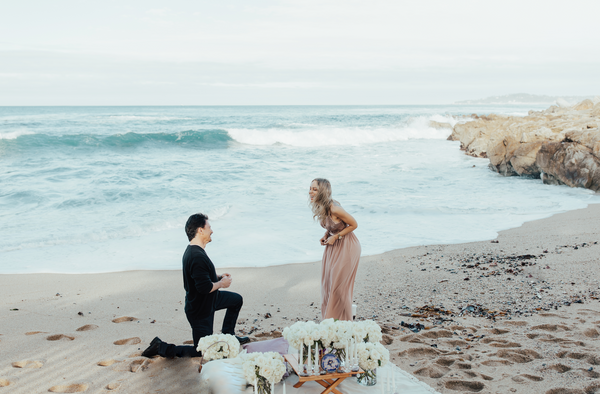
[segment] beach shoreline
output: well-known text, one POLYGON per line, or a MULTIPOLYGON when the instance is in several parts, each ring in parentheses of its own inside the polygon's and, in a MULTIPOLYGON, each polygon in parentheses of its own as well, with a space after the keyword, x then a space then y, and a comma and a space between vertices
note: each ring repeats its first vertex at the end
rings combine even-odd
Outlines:
MULTIPOLYGON (((358 306, 358 319, 375 319, 384 329, 384 339, 395 364, 441 392, 547 392, 558 388, 581 389, 596 384, 598 376, 600 315, 599 286, 597 275, 600 234, 600 204, 590 204, 587 208, 561 213, 500 232, 496 239, 469 243, 410 247, 361 258, 353 300, 358 306), (414 333, 417 323, 427 328, 414 333)), ((169 342, 183 343, 192 337, 183 309, 184 293, 180 270, 160 271, 132 271, 92 274, 0 274, 2 358, 0 380, 10 382, 10 393, 46 392, 49 388, 62 385, 87 385, 90 392, 99 392, 112 385, 124 393, 153 392, 168 388, 170 393, 187 392, 198 384, 197 360, 142 359, 139 354, 156 335, 169 342)), ((279 336, 282 329, 298 320, 320 320, 320 262, 252 268, 224 268, 217 271, 231 273, 234 279, 231 289, 245 296, 238 324, 238 332, 259 340, 279 336)), ((216 332, 224 313, 218 312, 215 321, 216 332)))

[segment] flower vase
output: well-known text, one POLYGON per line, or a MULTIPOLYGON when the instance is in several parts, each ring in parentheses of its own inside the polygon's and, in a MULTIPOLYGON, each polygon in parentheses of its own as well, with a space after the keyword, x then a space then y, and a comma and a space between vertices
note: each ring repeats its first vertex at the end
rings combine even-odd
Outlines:
POLYGON ((271 387, 273 387, 269 383, 266 378, 260 377, 257 380, 257 394, 272 394, 271 391, 271 387))
MULTIPOLYGON (((320 365, 325 352, 323 349, 319 349, 319 352, 318 359, 315 359, 314 352, 314 350, 312 350, 310 356, 311 360, 311 364, 318 372, 320 369, 320 365)), ((304 370, 303 365, 305 368, 308 364, 308 346, 304 345, 303 354, 303 359, 300 366, 301 370, 304 370)), ((307 371, 309 375, 312 373, 307 371)))
POLYGON ((377 382, 376 368, 372 370, 366 370, 362 373, 357 375, 357 382, 362 385, 365 386, 374 386, 377 382))

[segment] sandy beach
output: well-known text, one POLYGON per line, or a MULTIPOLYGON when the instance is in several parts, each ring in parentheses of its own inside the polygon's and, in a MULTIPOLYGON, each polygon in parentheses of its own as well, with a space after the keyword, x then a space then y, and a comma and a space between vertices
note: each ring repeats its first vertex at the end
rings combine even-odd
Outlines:
MULTIPOLYGON (((443 393, 466 392, 497 393, 600 393, 600 285, 598 273, 600 246, 600 204, 535 221, 500 233, 496 240, 460 244, 413 247, 362 258, 357 276, 354 301, 358 306, 358 319, 373 319, 382 326, 393 363, 443 393)), ((198 386, 197 359, 170 360, 141 358, 141 352, 155 336, 175 344, 191 340, 191 332, 183 311, 184 290, 180 271, 130 271, 105 274, 56 274, 0 275, 0 392, 29 394, 50 392, 194 393, 198 386)), ((297 320, 320 319, 320 262, 260 268, 217 269, 233 274, 232 290, 244 295, 244 303, 237 330, 259 341, 280 335, 281 330, 297 320)), ((220 324, 222 313, 214 320, 220 324)))

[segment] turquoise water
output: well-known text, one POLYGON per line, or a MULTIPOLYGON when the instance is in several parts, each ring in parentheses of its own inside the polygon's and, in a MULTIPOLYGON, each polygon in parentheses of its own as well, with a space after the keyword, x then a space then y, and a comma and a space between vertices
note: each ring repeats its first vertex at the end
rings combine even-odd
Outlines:
POLYGON ((0 107, 0 273, 43 272, 103 272, 136 269, 179 269, 187 240, 183 228, 189 214, 202 211, 210 216, 214 234, 207 251, 218 267, 263 266, 320 260, 322 249, 318 241, 324 231, 312 220, 307 201, 308 184, 317 176, 331 179, 335 198, 358 220, 357 232, 365 255, 413 245, 463 242, 493 238, 498 231, 571 209, 581 208, 599 199, 587 190, 545 185, 536 179, 500 177, 487 168, 487 160, 465 156, 456 142, 445 141, 451 130, 429 128, 429 120, 456 122, 449 116, 491 112, 524 115, 532 107, 516 106, 301 106, 263 107, 0 107))

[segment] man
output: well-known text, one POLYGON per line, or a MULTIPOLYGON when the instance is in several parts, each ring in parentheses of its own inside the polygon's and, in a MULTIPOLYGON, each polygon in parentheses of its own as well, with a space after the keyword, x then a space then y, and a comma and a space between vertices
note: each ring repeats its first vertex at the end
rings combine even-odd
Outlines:
MULTIPOLYGON (((186 291, 185 308, 186 317, 192 328, 194 346, 178 346, 164 342, 157 337, 153 339, 148 348, 141 355, 149 358, 158 355, 171 358, 176 357, 200 357, 201 353, 196 350, 199 339, 205 336, 212 335, 215 310, 227 309, 222 328, 222 333, 235 335, 235 327, 243 302, 242 297, 237 293, 221 290, 230 287, 233 278, 227 273, 217 277, 214 265, 205 252, 206 245, 211 241, 212 230, 206 215, 199 213, 189 217, 185 227, 186 233, 190 242, 183 256, 183 277, 184 287, 186 291)), ((241 344, 249 342, 249 337, 236 337, 241 344)))

